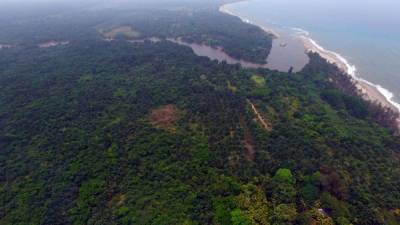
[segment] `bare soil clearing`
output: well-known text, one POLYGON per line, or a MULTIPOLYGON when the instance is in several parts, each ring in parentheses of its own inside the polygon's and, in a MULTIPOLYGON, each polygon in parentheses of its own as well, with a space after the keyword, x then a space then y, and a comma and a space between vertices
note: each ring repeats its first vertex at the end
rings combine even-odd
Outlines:
POLYGON ((150 122, 156 127, 173 131, 177 128, 175 128, 176 123, 178 120, 180 115, 180 111, 179 110, 175 105, 169 104, 170 105, 165 105, 151 111, 149 117, 150 122))
POLYGON ((41 48, 48 48, 57 46, 62 45, 66 45, 70 43, 69 41, 60 41, 50 40, 52 41, 48 41, 43 43, 38 44, 38 47, 41 48))

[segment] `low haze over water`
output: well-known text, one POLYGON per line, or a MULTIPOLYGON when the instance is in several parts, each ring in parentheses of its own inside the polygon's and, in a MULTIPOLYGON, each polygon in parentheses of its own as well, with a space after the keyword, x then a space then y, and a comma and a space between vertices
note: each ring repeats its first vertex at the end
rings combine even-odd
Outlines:
POLYGON ((266 27, 282 31, 291 32, 294 36, 297 32, 292 28, 300 28, 308 31, 311 38, 315 40, 326 49, 334 51, 340 54, 357 67, 357 75, 366 80, 384 87, 394 94, 394 100, 400 103, 400 0, 350 0, 278 0, 252 0, 229 5, 230 11, 266 27))

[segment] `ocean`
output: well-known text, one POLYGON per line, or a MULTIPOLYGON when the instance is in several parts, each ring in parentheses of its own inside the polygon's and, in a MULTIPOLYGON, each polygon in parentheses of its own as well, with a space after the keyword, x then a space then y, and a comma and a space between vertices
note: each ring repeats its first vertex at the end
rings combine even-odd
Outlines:
POLYGON ((280 0, 252 0, 235 3, 225 6, 229 11, 245 20, 275 31, 280 35, 279 43, 273 44, 282 46, 276 55, 272 51, 268 62, 280 61, 282 64, 282 59, 286 59, 289 64, 293 64, 298 67, 304 64, 304 48, 299 40, 299 36, 306 36, 313 40, 325 49, 338 53, 342 57, 355 68, 355 76, 374 84, 385 97, 395 103, 400 103, 400 1, 396 0, 280 0), (291 43, 285 48, 281 48, 287 43, 291 43), (281 52, 286 49, 286 53, 281 52))

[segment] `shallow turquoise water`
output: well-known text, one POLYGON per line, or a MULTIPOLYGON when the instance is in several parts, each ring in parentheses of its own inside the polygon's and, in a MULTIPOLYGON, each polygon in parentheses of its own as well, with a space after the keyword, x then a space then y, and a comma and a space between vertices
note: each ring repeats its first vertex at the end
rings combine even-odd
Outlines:
POLYGON ((334 51, 340 54, 357 67, 357 76, 383 87, 394 94, 393 100, 400 103, 400 1, 396 0, 302 0, 253 0, 229 5, 229 10, 261 25, 282 31, 296 33, 292 28, 300 28, 308 31, 311 38, 315 40, 326 49, 334 51))

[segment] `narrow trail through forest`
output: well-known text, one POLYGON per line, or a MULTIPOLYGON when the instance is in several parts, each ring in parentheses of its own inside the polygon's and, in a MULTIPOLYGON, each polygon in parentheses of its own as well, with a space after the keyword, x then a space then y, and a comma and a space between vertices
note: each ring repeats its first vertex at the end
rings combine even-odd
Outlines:
POLYGON ((246 101, 251 105, 251 107, 254 113, 257 117, 257 119, 261 124, 267 131, 271 131, 272 129, 264 119, 258 111, 254 104, 249 100, 246 101))

